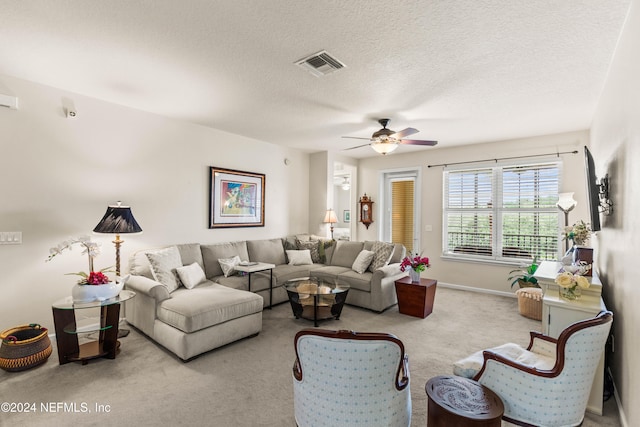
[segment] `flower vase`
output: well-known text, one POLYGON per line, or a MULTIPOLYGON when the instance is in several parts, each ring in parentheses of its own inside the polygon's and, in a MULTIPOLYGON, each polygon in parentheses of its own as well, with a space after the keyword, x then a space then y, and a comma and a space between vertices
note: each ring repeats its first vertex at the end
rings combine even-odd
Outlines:
POLYGON ((124 285, 123 280, 118 282, 111 282, 99 285, 80 284, 76 284, 72 290, 72 296, 74 303, 84 303, 107 300, 118 296, 124 285))
POLYGON ((559 287, 559 296, 564 299, 571 301, 579 299, 581 295, 581 288, 577 285, 573 285, 575 286, 565 287, 559 287))
POLYGON ((409 276, 410 278, 412 283, 419 283, 420 281, 420 272, 417 271, 412 268, 410 269, 409 270, 409 276))

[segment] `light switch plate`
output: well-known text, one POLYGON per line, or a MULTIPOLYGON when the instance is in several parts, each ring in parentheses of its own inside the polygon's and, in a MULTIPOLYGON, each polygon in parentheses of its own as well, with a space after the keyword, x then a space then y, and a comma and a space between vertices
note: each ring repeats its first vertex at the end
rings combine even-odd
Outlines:
POLYGON ((11 244, 22 244, 22 232, 0 232, 0 244, 4 245, 11 244))

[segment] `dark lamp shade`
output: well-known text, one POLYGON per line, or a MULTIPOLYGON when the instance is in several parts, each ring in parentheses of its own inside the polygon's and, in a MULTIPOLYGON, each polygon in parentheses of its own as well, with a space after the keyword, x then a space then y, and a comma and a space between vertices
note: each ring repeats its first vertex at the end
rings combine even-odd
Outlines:
POLYGON ((109 206, 104 216, 93 231, 97 233, 118 234, 125 234, 142 232, 141 228, 133 216, 130 207, 122 206, 109 206))

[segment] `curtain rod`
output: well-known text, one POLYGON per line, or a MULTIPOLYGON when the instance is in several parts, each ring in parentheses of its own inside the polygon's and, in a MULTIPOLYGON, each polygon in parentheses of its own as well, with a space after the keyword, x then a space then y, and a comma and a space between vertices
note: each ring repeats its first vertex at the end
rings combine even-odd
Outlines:
POLYGON ((442 164, 430 165, 426 166, 429 168, 442 166, 445 167, 453 165, 467 164, 472 163, 481 163, 491 161, 495 161, 496 163, 501 160, 508 160, 526 158, 547 156, 554 155, 558 157, 562 154, 576 154, 579 152, 576 150, 572 151, 568 151, 543 154, 533 155, 519 156, 498 158, 481 160, 469 161, 448 163, 442 164))

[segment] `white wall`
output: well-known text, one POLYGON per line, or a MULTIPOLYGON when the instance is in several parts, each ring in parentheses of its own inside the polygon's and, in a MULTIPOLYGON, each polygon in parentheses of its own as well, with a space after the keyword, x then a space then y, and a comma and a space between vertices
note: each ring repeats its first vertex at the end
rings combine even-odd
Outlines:
POLYGON ((581 218, 589 223, 587 206, 583 146, 588 144, 588 131, 579 131, 567 133, 449 148, 439 148, 403 154, 396 153, 384 157, 380 156, 361 160, 358 167, 359 181, 358 195, 366 193, 374 200, 374 222, 367 231, 362 224, 358 223, 359 240, 374 240, 379 237, 380 215, 380 177, 382 171, 403 168, 420 168, 422 174, 421 197, 421 249, 424 255, 429 257, 432 266, 426 275, 443 283, 480 288, 485 290, 508 293, 513 293, 507 280, 509 271, 515 267, 446 260, 441 258, 442 250, 442 204, 443 196, 442 167, 426 167, 430 165, 518 156, 534 155, 578 150, 578 154, 561 155, 564 162, 561 187, 561 192, 573 191, 578 204, 570 216, 570 224, 581 218), (426 225, 431 225, 433 231, 429 232, 424 231, 426 225))
MULTIPOLYGON (((0 231, 23 231, 23 245, 0 245, 0 331, 15 325, 34 322, 52 328, 51 303, 70 294, 75 278, 63 274, 88 269, 88 263, 77 248, 45 264, 50 248, 67 238, 90 233, 103 215, 108 205, 120 200, 129 205, 144 231, 139 235, 123 235, 122 268, 126 267, 129 255, 133 250, 183 242, 211 242, 279 237, 292 233, 308 232, 309 156, 298 151, 200 126, 173 120, 1 75, 0 82, 20 99, 19 110, 0 109, 0 157, 2 164, 0 186, 0 231), (208 166, 215 166, 266 174, 265 227, 208 230, 208 166), (76 120, 65 119, 62 104, 72 100, 78 112, 76 120), (292 160, 287 167, 284 163, 285 158, 292 160)), ((97 269, 115 264, 113 236, 95 234, 93 239, 102 243, 102 253, 96 260, 97 269)))
POLYGON ((640 81, 640 1, 633 0, 591 128, 592 151, 598 176, 609 175, 612 194, 613 214, 609 216, 601 216, 603 227, 597 238, 597 263, 603 283, 603 291, 607 307, 614 312, 614 351, 611 358, 611 368, 624 411, 625 425, 632 426, 640 425, 640 370, 637 363, 640 350, 640 287, 638 283, 638 271, 635 267, 640 259, 640 219, 640 198, 636 192, 640 183, 640 81))

